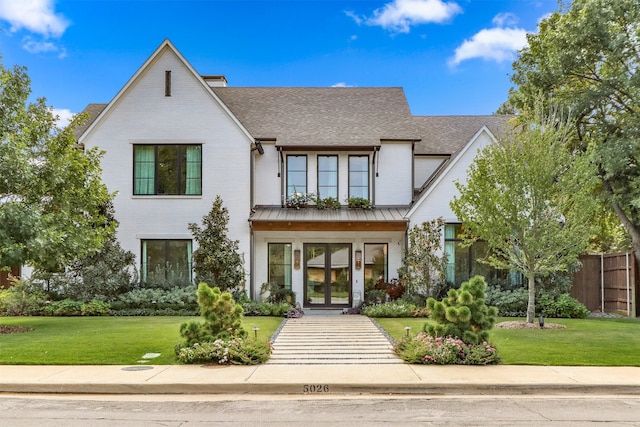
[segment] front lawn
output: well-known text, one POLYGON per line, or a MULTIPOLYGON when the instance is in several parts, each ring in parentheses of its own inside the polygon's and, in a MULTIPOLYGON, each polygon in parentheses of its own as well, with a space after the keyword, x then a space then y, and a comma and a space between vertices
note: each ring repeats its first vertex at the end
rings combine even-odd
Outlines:
MULTIPOLYGON (((148 360, 148 364, 177 364, 174 349, 175 344, 180 340, 179 328, 181 324, 190 320, 202 321, 202 317, 170 317, 150 316, 148 317, 0 317, 0 324, 20 326, 34 329, 29 332, 6 334, 0 334, 0 364, 53 365, 59 364, 98 365, 120 365, 137 364, 145 354, 160 353, 159 357, 148 360)), ((258 338, 268 340, 279 326, 283 319, 279 317, 260 317, 244 317, 243 325, 250 337, 254 337, 253 326, 259 327, 258 338)))
MULTIPOLYGON (((594 366, 640 366, 640 319, 622 319, 588 318, 590 319, 549 319, 545 321, 565 325, 567 329, 503 329, 495 328, 490 331, 490 342, 497 348, 503 364, 519 365, 594 366)), ((405 327, 410 325, 412 336, 420 332, 426 320, 419 318, 377 318, 376 320, 395 340, 407 335, 405 327)), ((498 322, 524 319, 510 319, 500 318, 498 322)))

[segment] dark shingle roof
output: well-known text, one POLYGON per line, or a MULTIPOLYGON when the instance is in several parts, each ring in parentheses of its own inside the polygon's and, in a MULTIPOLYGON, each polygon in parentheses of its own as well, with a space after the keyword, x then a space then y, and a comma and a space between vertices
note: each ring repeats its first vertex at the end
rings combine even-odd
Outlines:
POLYGON ((87 105, 81 114, 88 114, 88 117, 83 124, 74 129, 74 134, 77 140, 81 136, 102 112, 106 108, 108 104, 103 104, 94 103, 87 105))
POLYGON ((411 140, 419 138, 405 95, 402 88, 315 88, 281 87, 213 87, 214 91, 255 138, 262 139, 275 138, 277 146, 288 147, 332 147, 336 146, 351 147, 368 147, 380 145, 380 139, 411 140))
POLYGON ((413 119, 415 124, 419 131, 421 141, 415 144, 415 154, 451 155, 455 153, 468 143, 475 134, 485 125, 486 125, 493 134, 497 136, 503 135, 508 124, 508 120, 514 116, 498 115, 480 115, 476 116, 415 116, 413 119))

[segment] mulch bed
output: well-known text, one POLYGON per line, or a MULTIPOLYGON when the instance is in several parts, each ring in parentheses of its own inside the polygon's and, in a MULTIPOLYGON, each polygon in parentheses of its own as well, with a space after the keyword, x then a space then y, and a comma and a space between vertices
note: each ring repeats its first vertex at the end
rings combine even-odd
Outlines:
POLYGON ((0 324, 0 334, 5 334, 22 333, 31 331, 34 329, 19 326, 15 326, 5 325, 0 324))
POLYGON ((544 328, 540 328, 539 323, 531 323, 519 321, 506 321, 508 322, 503 322, 495 324, 495 328, 514 329, 565 329, 567 326, 558 324, 545 322, 544 324, 544 328))

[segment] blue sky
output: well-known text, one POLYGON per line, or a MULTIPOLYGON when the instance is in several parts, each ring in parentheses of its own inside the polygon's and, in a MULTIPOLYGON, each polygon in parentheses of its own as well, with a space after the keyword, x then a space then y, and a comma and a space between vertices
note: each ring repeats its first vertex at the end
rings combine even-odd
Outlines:
POLYGON ((506 98, 514 53, 526 44, 526 32, 535 32, 540 19, 559 8, 556 0, 384 0, 380 1, 296 0, 269 1, 215 0, 0 0, 0 57, 5 68, 16 65, 27 66, 34 96, 45 97, 61 116, 80 112, 89 102, 108 103, 165 38, 169 38, 200 74, 224 74, 231 86, 301 86, 318 87, 341 86, 366 87, 403 86, 413 115, 492 114, 506 98))

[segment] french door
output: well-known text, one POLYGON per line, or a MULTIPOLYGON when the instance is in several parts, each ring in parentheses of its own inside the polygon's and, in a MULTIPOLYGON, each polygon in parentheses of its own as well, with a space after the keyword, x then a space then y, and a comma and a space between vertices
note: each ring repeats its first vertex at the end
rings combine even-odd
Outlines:
POLYGON ((304 244, 304 271, 305 277, 304 295, 305 307, 350 307, 352 286, 351 285, 351 244, 311 244, 304 244))

